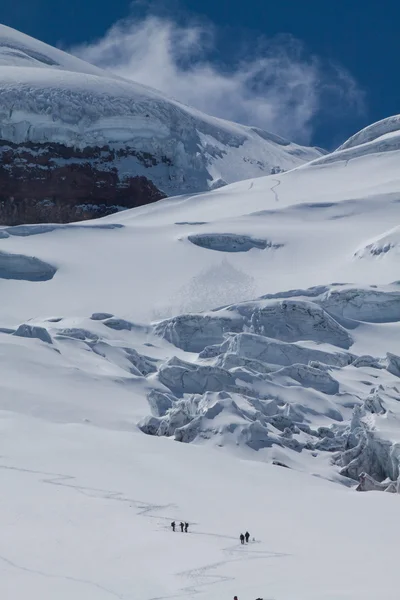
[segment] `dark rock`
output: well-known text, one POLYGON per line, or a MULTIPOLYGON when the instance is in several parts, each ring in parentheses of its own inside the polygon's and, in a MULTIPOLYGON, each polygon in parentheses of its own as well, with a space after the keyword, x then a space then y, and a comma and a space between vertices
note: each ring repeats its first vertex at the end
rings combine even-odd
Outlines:
POLYGON ((113 162, 124 157, 134 159, 134 163, 146 168, 157 165, 156 158, 147 153, 136 151, 132 148, 88 147, 81 149, 69 147, 57 143, 36 144, 28 142, 20 145, 0 140, 0 223, 7 225, 31 224, 43 222, 64 223, 101 217, 122 210, 155 202, 166 196, 147 177, 133 173, 119 173, 113 162))

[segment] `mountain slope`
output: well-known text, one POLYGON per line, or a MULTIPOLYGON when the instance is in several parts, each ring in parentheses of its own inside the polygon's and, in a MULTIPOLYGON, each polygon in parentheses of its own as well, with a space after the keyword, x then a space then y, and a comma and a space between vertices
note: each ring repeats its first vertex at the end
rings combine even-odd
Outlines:
POLYGON ((361 144, 342 150, 285 173, 240 182, 201 194, 179 196, 87 223, 25 225, 0 228, 0 417, 2 475, 0 558, 3 568, 0 590, 19 598, 133 599, 178 598, 217 600, 223 597, 319 600, 397 598, 398 494, 357 494, 354 489, 399 492, 400 291, 398 261, 400 202, 400 150, 377 147, 365 154, 361 144), (189 534, 172 533, 171 521, 189 521, 189 534), (242 546, 237 536, 248 529, 252 542, 242 546))
POLYGON ((321 150, 299 146, 256 128, 246 127, 208 116, 165 97, 157 91, 114 76, 65 53, 2 25, 0 31, 0 147, 1 221, 11 225, 44 221, 63 222, 99 216, 125 208, 148 203, 167 195, 198 192, 250 177, 293 168, 321 155, 321 150))
MULTIPOLYGON (((0 230, 4 347, 17 337, 37 338, 45 347, 59 351, 59 369, 64 370, 64 356, 77 365, 89 374, 105 369, 106 377, 128 379, 138 394, 133 419, 148 433, 171 436, 184 441, 207 439, 214 445, 221 435, 225 446, 267 451, 258 454, 308 470, 308 454, 317 450, 339 453, 343 473, 357 479, 364 468, 375 480, 396 479, 398 467, 382 454, 378 470, 364 457, 349 469, 343 451, 349 437, 365 446, 363 426, 354 435, 350 425, 354 409, 380 414, 385 403, 396 416, 396 382, 400 369, 397 335, 400 318, 397 233, 392 224, 399 219, 398 150, 327 163, 322 159, 287 173, 241 182, 201 195, 176 197, 87 224, 6 227, 0 230), (302 450, 303 459, 294 458, 292 453, 302 450), (323 440, 328 427, 330 443, 323 440), (236 423, 236 433, 229 430, 236 423)), ((90 419, 105 425, 109 419, 123 423, 127 413, 102 415, 86 406, 90 419)), ((389 450, 398 441, 386 409, 382 410, 389 450)), ((339 468, 325 473, 327 477, 337 479, 339 468)), ((379 443, 373 451, 368 443, 368 453, 381 452, 379 443)), ((374 416, 376 429, 384 425, 374 416)))

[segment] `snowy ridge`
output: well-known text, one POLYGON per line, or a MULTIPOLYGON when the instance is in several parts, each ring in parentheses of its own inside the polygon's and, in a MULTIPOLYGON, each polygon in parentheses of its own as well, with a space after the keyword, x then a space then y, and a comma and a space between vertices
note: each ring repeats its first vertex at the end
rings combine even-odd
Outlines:
MULTIPOLYGON (((0 24, 0 66, 19 67, 49 68, 98 75, 104 74, 102 70, 62 51, 11 28, 4 25, 0 24)), ((111 74, 110 77, 117 78, 111 74)))
POLYGON ((382 120, 369 126, 357 133, 344 143, 334 152, 316 160, 316 164, 328 164, 338 161, 343 161, 346 163, 351 160, 370 154, 376 154, 396 151, 400 149, 400 116, 396 115, 382 120))
POLYGON ((0 139, 15 144, 45 144, 58 143, 77 148, 96 147, 111 149, 117 154, 109 168, 116 168, 120 175, 146 175, 166 194, 201 191, 250 177, 291 169, 321 155, 321 150, 299 146, 260 129, 247 127, 205 115, 164 96, 157 91, 114 76, 65 53, 4 26, 0 26, 0 139), (144 167, 131 150, 150 156, 144 167))
POLYGON ((400 128, 400 115, 395 115, 372 124, 354 135, 341 145, 338 150, 343 150, 382 139, 389 138, 398 135, 400 128))

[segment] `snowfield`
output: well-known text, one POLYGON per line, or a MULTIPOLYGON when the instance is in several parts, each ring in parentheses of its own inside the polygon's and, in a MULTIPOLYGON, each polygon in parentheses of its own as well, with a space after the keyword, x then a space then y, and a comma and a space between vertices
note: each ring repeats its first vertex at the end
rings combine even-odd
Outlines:
POLYGON ((399 537, 400 393, 400 288, 397 255, 400 196, 399 151, 363 152, 371 137, 360 135, 355 157, 346 160, 341 149, 334 160, 320 159, 290 172, 241 182, 203 194, 181 196, 91 222, 76 224, 5 227, 0 230, 0 280, 2 307, 0 323, 1 495, 0 591, 13 590, 12 598, 109 599, 225 598, 290 600, 397 599, 396 549, 399 537), (190 522, 189 534, 172 533, 171 520, 190 522), (242 547, 238 535, 249 529, 251 542, 242 547))
POLYGON ((11 591, 14 598, 47 598, 96 600, 150 598, 205 598, 211 600, 223 598, 274 598, 308 600, 355 598, 373 600, 381 596, 395 600, 397 591, 398 496, 379 493, 358 494, 344 487, 310 475, 268 464, 240 460, 223 452, 194 445, 178 444, 164 438, 152 438, 136 432, 108 431, 87 425, 61 425, 3 412, 0 423, 3 455, 0 466, 2 479, 0 559, 2 574, 0 588, 5 598, 11 591), (174 520, 190 520, 189 534, 171 533, 170 523, 174 520), (239 544, 237 532, 247 528, 255 540, 244 547, 239 544), (365 570, 373 565, 374 570, 370 577, 365 570))

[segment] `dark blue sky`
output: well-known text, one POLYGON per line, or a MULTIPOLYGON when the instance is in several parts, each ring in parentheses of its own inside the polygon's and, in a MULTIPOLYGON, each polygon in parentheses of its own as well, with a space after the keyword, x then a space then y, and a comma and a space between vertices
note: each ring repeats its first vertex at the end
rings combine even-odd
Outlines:
MULTIPOLYGON (((226 41, 230 37, 231 43, 239 29, 247 30, 247 36, 290 34, 304 42, 309 52, 327 60, 338 63, 347 69, 366 93, 366 112, 361 115, 344 115, 342 120, 331 125, 325 121, 316 129, 313 142, 328 147, 332 147, 365 125, 390 115, 400 113, 400 84, 398 76, 398 64, 400 56, 400 1, 392 0, 283 0, 182 0, 179 5, 192 13, 206 17, 227 32, 226 41)), ((115 21, 133 14, 140 9, 131 7, 131 0, 15 0, 0 0, 0 22, 25 32, 53 45, 71 46, 102 36, 115 21)), ((226 43, 224 60, 229 60, 229 43, 226 43)))

